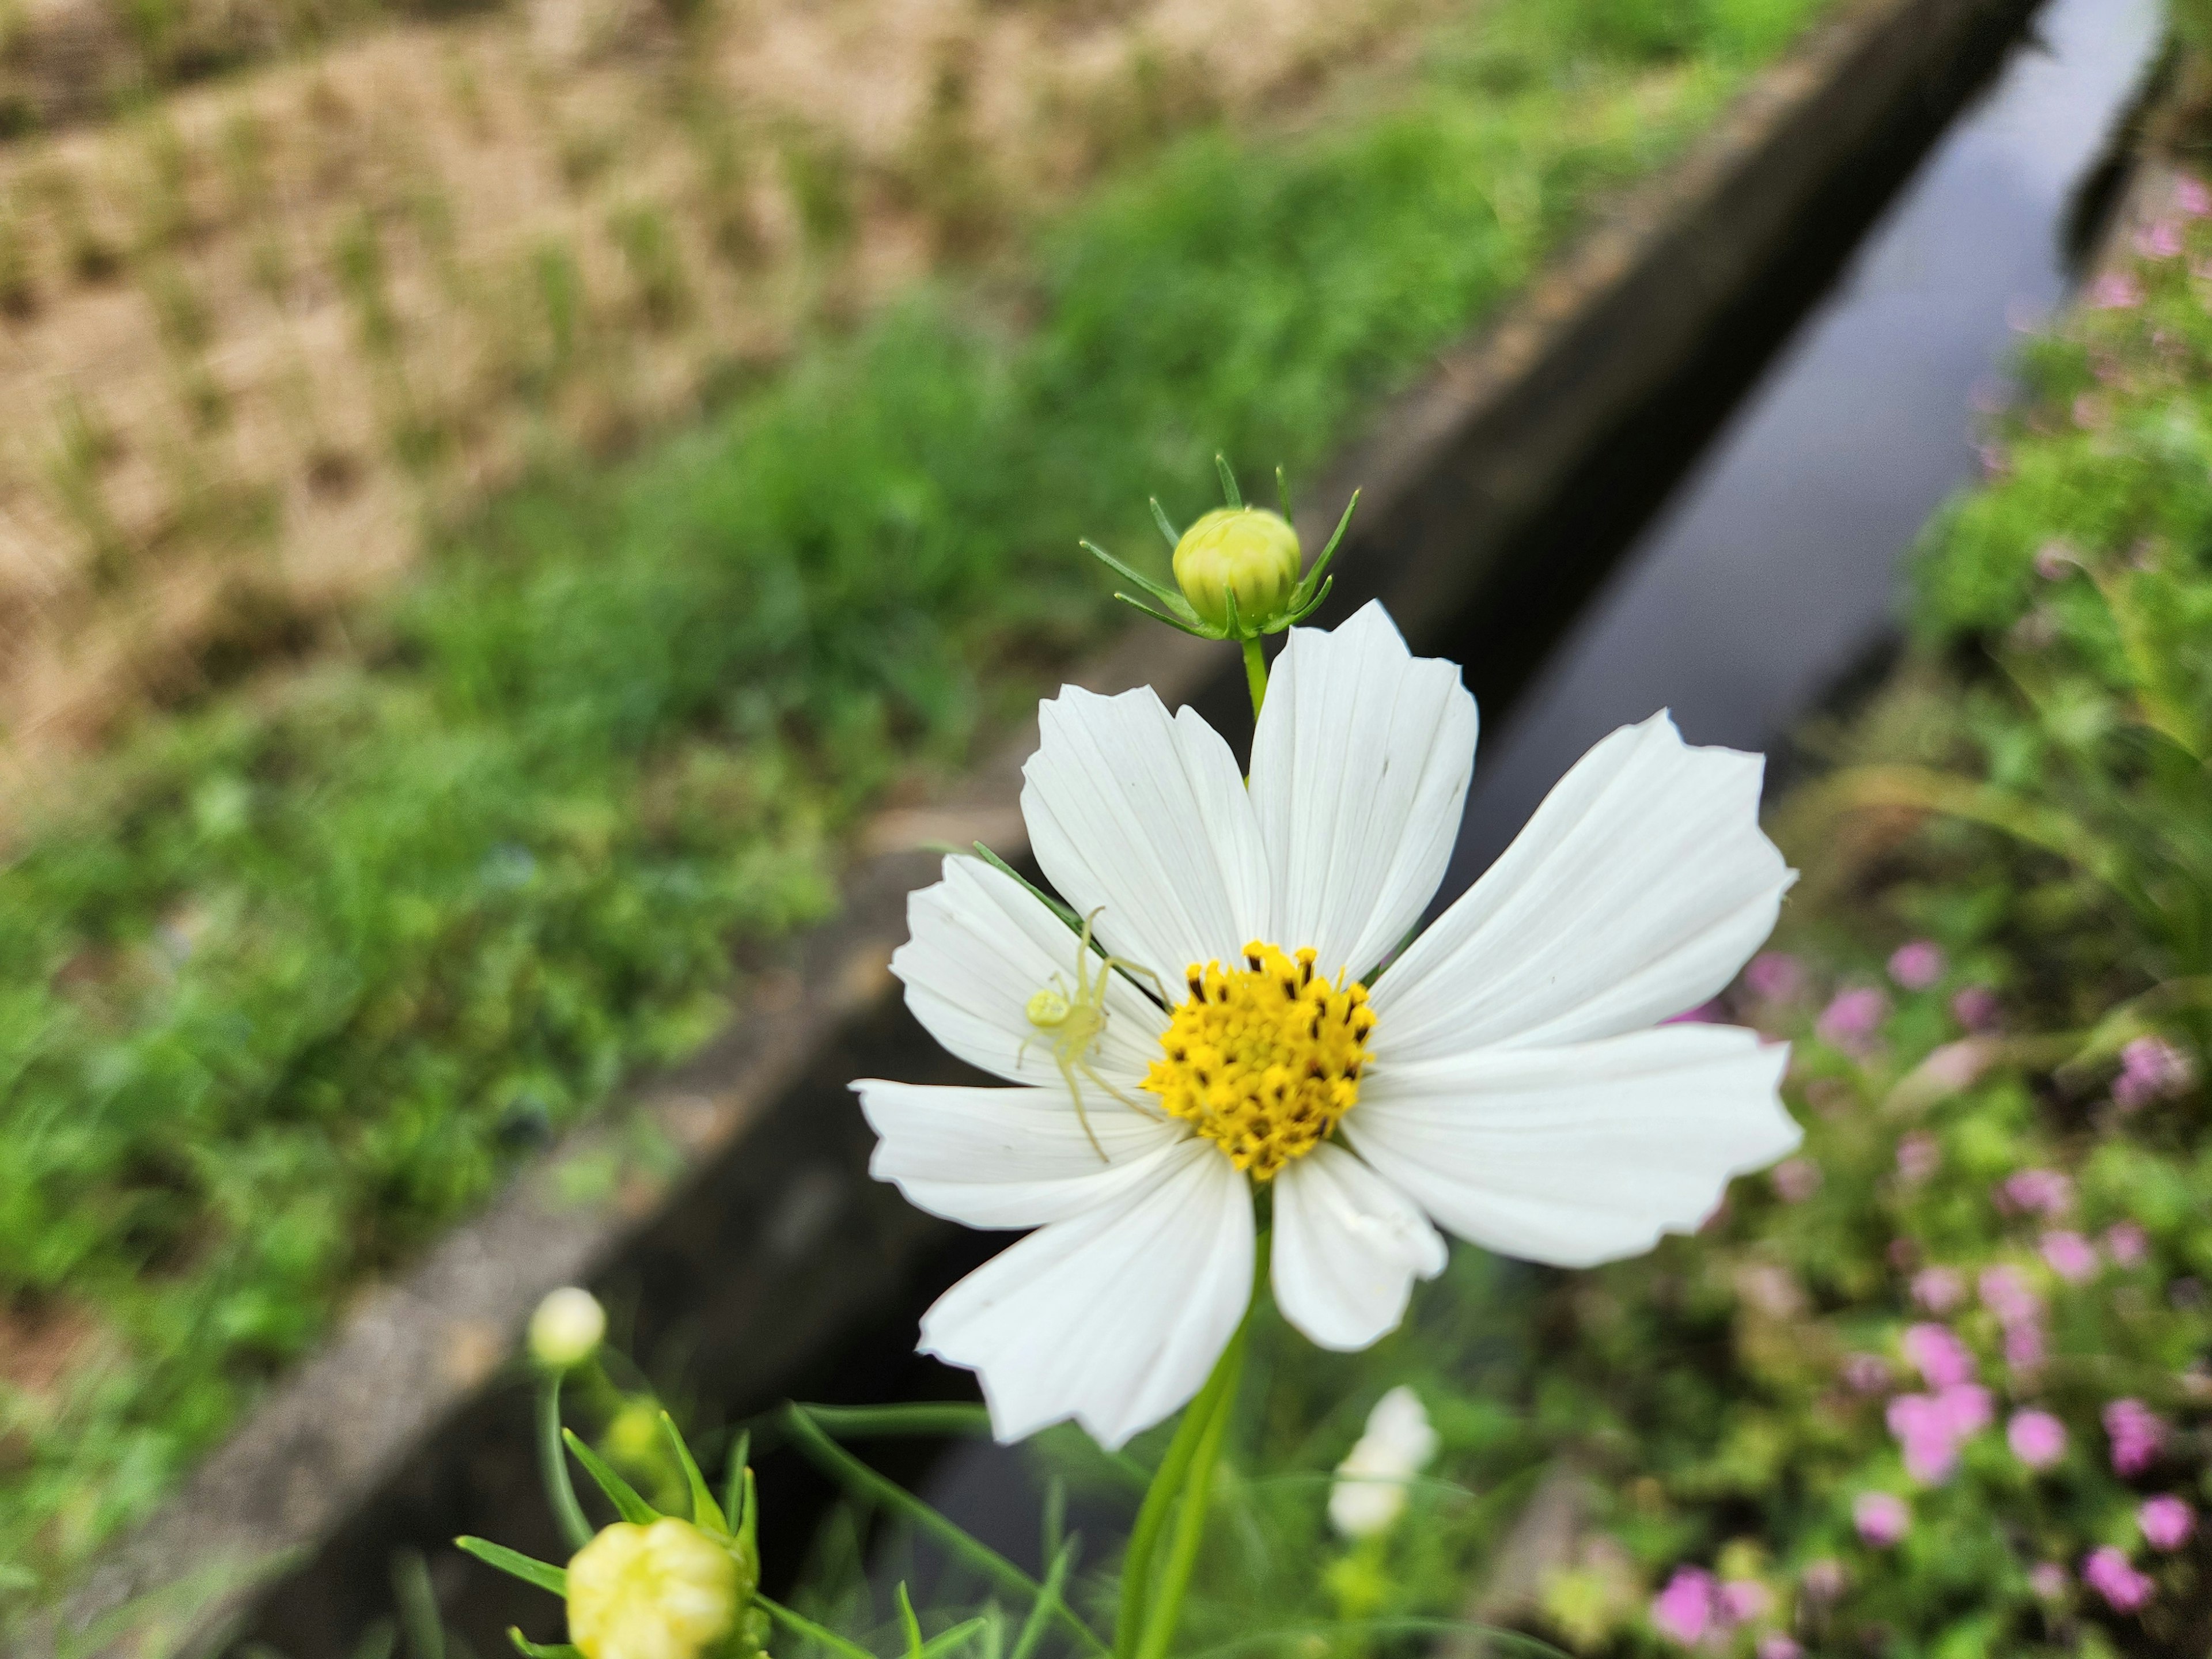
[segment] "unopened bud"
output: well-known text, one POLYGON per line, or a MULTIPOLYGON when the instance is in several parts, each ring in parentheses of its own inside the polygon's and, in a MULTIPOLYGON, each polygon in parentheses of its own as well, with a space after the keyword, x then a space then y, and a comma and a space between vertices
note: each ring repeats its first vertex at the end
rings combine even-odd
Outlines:
POLYGON ((664 1516, 646 1526, 618 1522, 600 1531, 570 1560, 567 1571, 567 1610, 570 1642, 589 1659, 698 1659, 737 1626, 742 1599, 738 1564, 726 1545, 685 1520, 664 1516))
POLYGON ((1203 621, 1218 628, 1228 622, 1228 594, 1233 592, 1240 622, 1256 623, 1280 612, 1298 582, 1304 557, 1295 530, 1279 514, 1259 508, 1221 508, 1206 513, 1182 534, 1173 554, 1173 570, 1182 593, 1203 621))
POLYGON ((542 1299, 528 1323, 527 1345, 533 1360, 549 1370, 566 1371, 590 1358, 604 1339, 607 1324, 605 1310, 596 1297, 584 1289, 570 1286, 554 1290, 542 1299))

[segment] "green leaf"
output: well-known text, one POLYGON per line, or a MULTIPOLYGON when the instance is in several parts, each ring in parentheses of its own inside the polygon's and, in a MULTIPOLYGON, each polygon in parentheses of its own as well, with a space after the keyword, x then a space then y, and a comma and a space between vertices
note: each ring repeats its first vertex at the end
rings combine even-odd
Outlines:
POLYGON ((1172 524, 1157 496, 1153 496, 1150 498, 1151 509, 1155 523, 1166 540, 1171 552, 1180 544, 1181 534, 1172 524))
POLYGON ((715 1501, 699 1468, 670 1413, 665 1408, 659 1415, 663 1433, 684 1474, 692 1499, 692 1523, 709 1532, 727 1538, 732 1531, 720 1507, 715 1501))
MULTIPOLYGON (((800 1408, 823 1431, 838 1438, 941 1435, 987 1435, 991 1431, 988 1410, 981 1405, 959 1402, 919 1402, 911 1404, 855 1407, 805 1404, 800 1408)), ((1079 919, 1064 906, 1054 905, 1055 911, 1066 911, 1063 919, 1079 930, 1079 919)), ((1003 870, 1003 862, 993 860, 1003 870)))
POLYGON ((662 1517, 613 1469, 571 1431, 562 1431, 566 1445, 616 1508, 624 1521, 646 1526, 662 1517))
POLYGON ((487 1565, 566 1600, 566 1579, 564 1569, 536 1560, 520 1553, 478 1537, 464 1535, 454 1540, 456 1547, 487 1565))
MULTIPOLYGON (((1014 1564, 971 1536, 926 1503, 871 1468, 835 1443, 797 1404, 787 1406, 786 1413, 797 1449, 859 1494, 880 1504, 934 1537, 969 1564, 1007 1588, 1033 1599, 1042 1588, 1014 1564)), ((1108 1647, 1087 1625, 1063 1605, 1058 1614, 1060 1623, 1096 1654, 1105 1655, 1108 1647)))
POLYGON ((517 1627, 509 1627, 507 1633, 510 1642, 526 1659, 585 1659, 581 1650, 568 1644, 543 1644, 534 1643, 524 1637, 517 1627))
POLYGON ((869 1650, 783 1606, 764 1595, 756 1595, 755 1603, 781 1624, 847 1659, 877 1659, 869 1650))
POLYGON ((897 1583, 895 1592, 902 1629, 905 1638, 908 1659, 923 1659, 925 1644, 906 1584, 902 1579, 897 1583))
POLYGON ((1198 619, 1187 599, 1176 590, 1167 586, 1124 562, 1096 544, 1086 539, 1079 542, 1079 545, 1128 581, 1154 597, 1171 611, 1180 615, 1187 613, 1190 621, 1195 623, 1198 619))
POLYGON ((937 1659, 968 1644, 989 1626, 990 1620, 979 1615, 947 1629, 929 1640, 914 1653, 913 1659, 937 1659))
POLYGON ((1227 505, 1235 509, 1243 509, 1244 503, 1237 481, 1224 453, 1218 452, 1214 459, 1227 505))
POLYGON ((1078 1545, 1072 1539, 1060 1546, 1053 1558, 1041 1591, 1032 1604, 1008 1659, 1031 1659, 1062 1598, 1065 1582, 1073 1566, 1078 1545))
POLYGON ((740 1533, 744 1531, 749 1518, 745 1498, 751 1434, 749 1428, 740 1432, 732 1446, 726 1468, 724 1508, 733 1529, 740 1533))

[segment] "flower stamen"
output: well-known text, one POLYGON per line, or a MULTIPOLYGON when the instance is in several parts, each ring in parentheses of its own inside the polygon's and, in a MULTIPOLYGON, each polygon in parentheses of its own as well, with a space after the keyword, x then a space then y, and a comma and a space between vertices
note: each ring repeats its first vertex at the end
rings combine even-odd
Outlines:
POLYGON ((1313 948, 1289 956, 1278 947, 1255 940, 1246 946, 1242 968, 1224 969, 1218 960, 1187 969, 1188 1000, 1175 1007, 1157 1060, 1140 1086, 1158 1097, 1164 1109, 1220 1146, 1237 1170, 1264 1182, 1325 1141, 1356 1101, 1375 1017, 1364 984, 1316 978, 1313 948))

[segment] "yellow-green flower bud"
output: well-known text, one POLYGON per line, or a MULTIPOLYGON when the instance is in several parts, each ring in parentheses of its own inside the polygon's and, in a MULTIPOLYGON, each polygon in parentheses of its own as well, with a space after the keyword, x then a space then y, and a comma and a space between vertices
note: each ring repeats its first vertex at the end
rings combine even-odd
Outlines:
POLYGON ((601 1530, 570 1560, 567 1571, 567 1610, 570 1642, 589 1659, 696 1659, 735 1628, 740 1611, 739 1566, 726 1546, 686 1521, 665 1516, 647 1526, 619 1522, 601 1530))
POLYGON ((549 1370, 564 1371, 583 1363, 595 1352, 605 1336, 607 1322, 605 1309, 589 1291, 571 1286, 554 1290, 542 1299, 528 1322, 527 1346, 533 1360, 549 1370))
POLYGON ((1173 555, 1173 570, 1181 591, 1203 621, 1218 628, 1228 621, 1228 592, 1234 592, 1240 622, 1253 623, 1273 616, 1284 608, 1299 579, 1304 556, 1294 529, 1279 514, 1260 508, 1220 508, 1205 514, 1182 535, 1173 555))

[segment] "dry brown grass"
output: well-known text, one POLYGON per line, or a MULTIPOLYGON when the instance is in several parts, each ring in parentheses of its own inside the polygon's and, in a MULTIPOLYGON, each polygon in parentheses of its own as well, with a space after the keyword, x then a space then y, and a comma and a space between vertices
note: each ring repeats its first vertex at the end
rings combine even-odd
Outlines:
POLYGON ((332 618, 404 571, 434 525, 516 477, 534 453, 605 450, 684 414, 718 375, 774 359, 808 321, 851 316, 940 259, 987 256, 1027 214, 1185 125, 1295 103, 1407 30, 1443 0, 750 0, 678 15, 678 0, 534 0, 529 8, 452 23, 396 26, 343 42, 320 57, 179 94, 141 118, 0 149, 0 720, 18 781, 42 776, 134 708, 187 698, 274 655, 327 646, 332 618))

